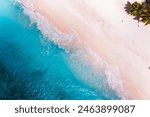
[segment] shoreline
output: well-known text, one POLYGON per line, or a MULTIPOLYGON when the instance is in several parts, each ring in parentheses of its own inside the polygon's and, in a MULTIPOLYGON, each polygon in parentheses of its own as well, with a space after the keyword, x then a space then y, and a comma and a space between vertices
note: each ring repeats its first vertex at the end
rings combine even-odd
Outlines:
POLYGON ((55 25, 57 29, 64 33, 68 33, 74 31, 76 32, 76 37, 80 40, 84 42, 98 55, 109 64, 112 65, 118 66, 121 74, 121 80, 123 81, 123 85, 125 92, 129 95, 128 99, 150 99, 150 94, 149 90, 150 88, 149 84, 150 80, 150 71, 148 68, 150 64, 150 55, 147 50, 150 50, 150 45, 148 48, 148 44, 150 41, 148 38, 148 34, 150 34, 150 27, 144 25, 133 20, 131 16, 129 16, 124 12, 122 8, 127 1, 110 0, 109 9, 104 8, 106 4, 107 6, 107 1, 101 0, 102 1, 96 0, 92 1, 88 0, 87 1, 73 0, 69 1, 69 0, 64 1, 52 0, 32 0, 35 10, 47 19, 51 23, 55 25), (115 18, 114 16, 113 12, 115 14, 115 18), (140 25, 140 27, 137 26, 140 25))

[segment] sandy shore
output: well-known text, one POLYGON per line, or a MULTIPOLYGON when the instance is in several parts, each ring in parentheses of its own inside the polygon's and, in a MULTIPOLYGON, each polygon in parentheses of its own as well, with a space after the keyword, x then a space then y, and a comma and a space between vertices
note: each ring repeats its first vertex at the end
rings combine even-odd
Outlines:
MULTIPOLYGON (((54 24, 61 32, 67 33, 73 30, 76 31, 76 36, 82 41, 88 44, 90 48, 100 56, 104 60, 109 64, 118 66, 121 74, 121 78, 123 81, 123 86, 126 92, 129 94, 128 99, 150 99, 150 68, 149 70, 150 64, 150 37, 149 39, 150 33, 150 26, 145 26, 141 23, 137 23, 131 16, 127 15, 124 9, 125 4, 128 0, 108 0, 110 1, 102 0, 32 0, 36 11, 37 11, 46 18, 47 18, 49 22, 54 24)), ((132 2, 133 0, 129 0, 132 2)))

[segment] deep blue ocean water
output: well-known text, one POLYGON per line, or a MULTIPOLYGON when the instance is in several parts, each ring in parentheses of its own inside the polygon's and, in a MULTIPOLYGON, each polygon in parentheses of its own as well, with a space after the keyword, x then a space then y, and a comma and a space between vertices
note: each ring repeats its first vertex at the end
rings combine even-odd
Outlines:
MULTIPOLYGON (((23 14, 22 9, 19 5, 15 5, 10 2, 12 0, 0 0, 0 99, 46 99, 53 100, 70 99, 68 100, 79 99, 81 100, 86 99, 120 99, 116 92, 112 90, 110 97, 104 92, 100 92, 96 89, 85 82, 80 77, 80 75, 76 75, 70 67, 66 58, 70 55, 60 48, 41 34, 41 33, 38 29, 35 24, 30 25, 29 17, 23 14)), ((105 88, 110 88, 109 86, 105 88)))

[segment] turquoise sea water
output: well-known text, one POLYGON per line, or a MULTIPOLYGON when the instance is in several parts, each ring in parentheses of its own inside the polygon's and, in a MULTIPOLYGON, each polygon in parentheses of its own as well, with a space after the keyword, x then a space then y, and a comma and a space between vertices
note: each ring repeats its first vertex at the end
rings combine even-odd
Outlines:
MULTIPOLYGON (((110 89, 110 92, 105 92, 101 89, 97 89, 93 87, 80 77, 80 74, 76 74, 72 69, 69 64, 68 59, 69 55, 64 50, 60 48, 41 34, 41 33, 36 26, 36 24, 31 25, 28 16, 24 15, 20 6, 12 4, 10 0, 0 0, 0 60, 0 99, 50 99, 50 100, 69 99, 120 99, 116 92, 114 90, 110 89)), ((106 89, 111 87, 106 87, 106 89)))

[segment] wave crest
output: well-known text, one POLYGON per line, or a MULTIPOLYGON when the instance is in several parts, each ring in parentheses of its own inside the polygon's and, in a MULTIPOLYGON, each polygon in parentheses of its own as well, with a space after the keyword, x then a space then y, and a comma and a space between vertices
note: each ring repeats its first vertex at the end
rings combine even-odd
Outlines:
MULTIPOLYGON (((116 90, 119 95, 124 99, 128 98, 129 96, 125 91, 124 87, 123 86, 123 80, 121 80, 120 75, 119 69, 117 66, 113 66, 108 64, 103 60, 94 52, 91 49, 87 44, 78 39, 75 35, 76 32, 74 31, 71 32, 66 34, 61 32, 52 24, 45 19, 44 16, 41 15, 35 10, 31 0, 14 0, 16 1, 20 4, 21 4, 24 10, 23 12, 30 17, 31 23, 36 23, 38 28, 42 33, 44 35, 47 37, 61 48, 63 48, 66 52, 73 53, 71 57, 69 58, 71 62, 72 61, 76 62, 77 60, 82 61, 83 64, 87 66, 93 70, 95 74, 103 74, 106 78, 108 83, 112 88, 112 89, 116 90)), ((100 86, 98 82, 97 82, 99 79, 95 77, 91 77, 93 74, 90 77, 90 78, 87 76, 83 76, 84 80, 88 80, 87 82, 91 84, 89 85, 94 85, 94 87, 99 88, 100 86)), ((79 72, 78 69, 78 67, 73 66, 75 70, 79 72)))

